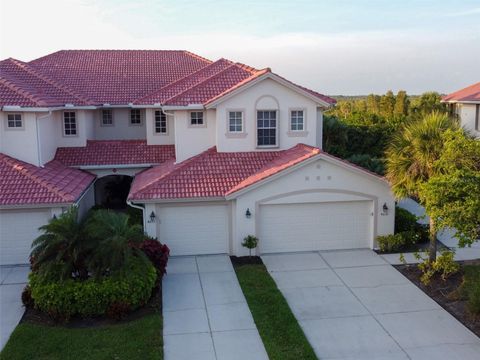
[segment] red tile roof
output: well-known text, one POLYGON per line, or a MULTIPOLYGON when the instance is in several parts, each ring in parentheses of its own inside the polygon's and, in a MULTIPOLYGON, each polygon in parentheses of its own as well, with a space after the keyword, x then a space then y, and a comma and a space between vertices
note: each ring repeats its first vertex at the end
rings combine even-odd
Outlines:
POLYGON ((136 99, 143 97, 212 63, 211 61, 186 51, 144 50, 70 50, 68 51, 60 51, 32 61, 29 64, 46 75, 70 87, 79 93, 89 97, 98 104, 124 104, 133 103, 136 99))
POLYGON ((68 166, 75 166, 116 165, 139 164, 159 164, 175 157, 175 150, 174 145, 147 145, 146 140, 114 140, 100 141, 88 140, 86 147, 58 147, 54 159, 68 166))
POLYGON ((0 206, 27 205, 54 204, 67 204, 74 203, 83 193, 94 180, 95 176, 89 173, 76 169, 66 167, 57 161, 53 161, 49 163, 43 168, 32 165, 0 153, 0 177, 2 180, 0 183, 0 206))
POLYGON ((299 144, 290 149, 281 151, 218 153, 214 147, 196 156, 175 165, 174 159, 140 173, 135 177, 128 199, 133 200, 199 198, 224 197, 277 173, 320 153, 319 149, 302 144, 299 144))
MULTIPOLYGON (((271 73, 270 69, 257 70, 251 67, 224 59, 213 62, 186 51, 142 50, 69 50, 54 53, 27 63, 12 59, 8 59, 0 62, 0 105, 43 107, 48 106, 62 106, 66 104, 83 105, 126 105, 130 104, 147 105, 158 103, 165 105, 207 104, 266 73, 271 73)), ((311 90, 289 83, 332 105, 335 100, 311 90)))
POLYGON ((445 102, 460 102, 464 101, 475 102, 480 102, 480 82, 479 82, 465 88, 445 96, 441 99, 445 102))
POLYGON ((13 59, 7 59, 0 62, 0 106, 7 105, 13 105, 39 107, 43 107, 63 105, 70 103, 78 105, 87 105, 89 100, 79 95, 75 94, 72 90, 40 73, 26 63, 13 59))

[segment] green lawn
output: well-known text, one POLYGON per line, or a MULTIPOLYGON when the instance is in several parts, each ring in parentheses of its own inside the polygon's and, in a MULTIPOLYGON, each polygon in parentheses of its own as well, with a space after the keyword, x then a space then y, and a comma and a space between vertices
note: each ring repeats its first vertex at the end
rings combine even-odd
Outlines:
POLYGON ((160 314, 153 314, 131 322, 121 324, 95 328, 74 329, 62 327, 53 327, 24 323, 18 325, 4 349, 0 355, 0 359, 11 360, 21 359, 30 360, 48 359, 53 360, 60 359, 64 360, 85 359, 93 360, 98 359, 110 359, 114 360, 131 359, 163 359, 162 320, 160 314))
POLYGON ((296 360, 317 359, 312 348, 291 311, 286 301, 273 280, 268 273, 264 265, 242 265, 235 268, 236 273, 257 327, 269 356, 270 360, 284 360, 289 359, 296 360))

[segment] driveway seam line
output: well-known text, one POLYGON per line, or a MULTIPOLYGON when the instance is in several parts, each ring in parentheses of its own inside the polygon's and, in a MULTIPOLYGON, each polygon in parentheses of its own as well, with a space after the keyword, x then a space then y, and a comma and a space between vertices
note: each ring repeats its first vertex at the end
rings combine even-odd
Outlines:
POLYGON ((197 257, 195 255, 195 262, 197 270, 197 273, 199 280, 202 296, 204 302, 207 319, 208 326, 209 328, 209 332, 211 339, 214 352, 215 359, 217 359, 218 360, 217 353, 214 340, 213 337, 212 327, 211 326, 209 314, 205 297, 202 280, 200 274, 197 257))
POLYGON ((322 255, 320 252, 319 254, 322 259, 323 260, 327 262, 327 264, 340 280, 348 290, 360 303, 372 317, 379 325, 401 350, 407 357, 407 358, 411 360, 412 359, 408 353, 390 333, 380 322, 377 318, 367 307, 361 300, 338 274, 335 270, 336 269, 330 266, 330 265, 322 255))

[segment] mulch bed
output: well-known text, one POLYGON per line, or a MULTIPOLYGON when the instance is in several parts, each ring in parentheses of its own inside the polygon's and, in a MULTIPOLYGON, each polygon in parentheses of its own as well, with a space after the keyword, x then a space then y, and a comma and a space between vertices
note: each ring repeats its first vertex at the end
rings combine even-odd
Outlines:
POLYGON ((459 262, 461 266, 461 270, 457 273, 451 276, 444 281, 439 276, 435 276, 429 285, 425 285, 419 280, 422 274, 417 265, 398 265, 394 267, 399 271, 435 301, 480 338, 480 316, 476 317, 468 311, 466 300, 458 298, 456 292, 463 280, 463 265, 480 265, 480 260, 474 260, 459 262))
POLYGON ((248 265, 253 264, 263 264, 263 263, 262 259, 258 256, 250 256, 252 257, 246 256, 239 257, 235 256, 230 256, 231 261, 234 266, 248 265))
POLYGON ((84 328, 97 327, 125 323, 142 318, 147 315, 157 313, 162 311, 162 292, 161 281, 159 287, 155 289, 153 295, 146 304, 142 307, 127 314, 120 319, 116 319, 105 317, 83 318, 73 317, 67 322, 60 322, 54 319, 47 314, 33 308, 26 308, 25 312, 20 322, 27 322, 41 325, 54 326, 63 326, 67 328, 84 328))

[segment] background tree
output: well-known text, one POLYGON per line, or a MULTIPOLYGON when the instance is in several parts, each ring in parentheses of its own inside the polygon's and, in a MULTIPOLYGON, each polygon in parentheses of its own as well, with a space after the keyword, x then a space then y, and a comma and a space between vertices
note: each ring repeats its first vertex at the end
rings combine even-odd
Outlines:
MULTIPOLYGON (((414 197, 421 200, 421 193, 422 185, 428 182, 433 177, 439 173, 435 166, 441 155, 444 149, 444 141, 442 134, 448 130, 456 130, 458 127, 457 123, 446 114, 437 112, 425 116, 420 120, 406 124, 404 128, 393 137, 391 144, 387 150, 386 171, 386 177, 391 183, 393 192, 397 198, 414 197)), ((430 216, 430 238, 429 257, 432 262, 436 259, 436 226, 434 218, 430 216)))
POLYGON ((394 110, 393 112, 395 116, 400 117, 406 116, 408 113, 409 104, 409 100, 406 91, 400 90, 397 94, 395 100, 394 110))

